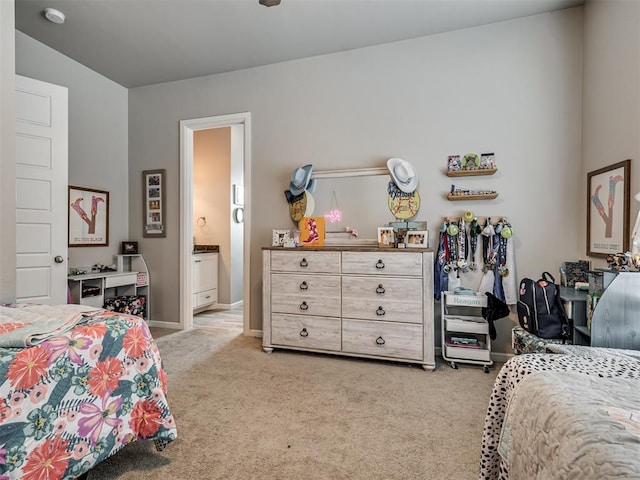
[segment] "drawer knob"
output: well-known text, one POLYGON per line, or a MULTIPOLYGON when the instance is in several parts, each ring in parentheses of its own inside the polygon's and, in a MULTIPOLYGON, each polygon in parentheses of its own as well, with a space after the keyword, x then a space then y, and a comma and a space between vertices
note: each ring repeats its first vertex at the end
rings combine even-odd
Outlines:
POLYGON ((305 311, 309 308, 306 302, 307 301, 303 301, 300 305, 300 310, 305 311))
POLYGON ((299 289, 302 290, 308 290, 308 285, 306 281, 304 281, 300 284, 299 289))
POLYGON ((385 268, 385 265, 381 258, 380 258, 376 264, 376 268, 378 269, 382 269, 385 268))
POLYGON ((386 312, 385 311, 382 306, 379 306, 377 310, 376 311, 376 315, 380 316, 384 316, 386 312))
POLYGON ((376 289, 376 293, 381 295, 385 293, 385 289, 382 284, 379 284, 377 288, 376 289))
POLYGON ((303 258, 300 262, 300 267, 304 267, 303 268, 308 266, 308 260, 307 262, 306 258, 303 258))
POLYGON ((303 328, 300 332, 300 336, 304 338, 308 337, 309 334, 306 328, 303 328))
POLYGON ((385 344, 385 340, 381 337, 383 336, 379 336, 376 340, 376 344, 379 346, 383 346, 385 344))

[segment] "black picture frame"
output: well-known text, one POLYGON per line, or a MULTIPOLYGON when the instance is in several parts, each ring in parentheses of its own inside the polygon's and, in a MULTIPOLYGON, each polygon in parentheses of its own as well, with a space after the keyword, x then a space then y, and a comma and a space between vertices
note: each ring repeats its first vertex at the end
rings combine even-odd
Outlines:
POLYGON ((121 251, 122 249, 122 254, 126 255, 129 254, 138 254, 138 242, 132 241, 123 241, 121 251))
POLYGON ((165 201, 166 179, 166 169, 158 169, 156 170, 146 170, 142 172, 143 190, 143 238, 162 238, 166 237, 166 205, 165 201))

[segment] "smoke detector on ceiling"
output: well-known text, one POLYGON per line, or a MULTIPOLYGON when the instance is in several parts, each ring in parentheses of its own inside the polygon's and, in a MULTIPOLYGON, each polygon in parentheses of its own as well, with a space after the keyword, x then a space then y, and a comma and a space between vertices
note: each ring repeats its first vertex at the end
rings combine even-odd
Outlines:
POLYGON ((280 4, 281 0, 259 0, 259 4, 269 7, 273 6, 277 6, 280 4))
POLYGON ((52 8, 45 8, 43 12, 46 19, 53 23, 58 24, 63 24, 65 20, 65 14, 60 11, 56 9, 52 8))

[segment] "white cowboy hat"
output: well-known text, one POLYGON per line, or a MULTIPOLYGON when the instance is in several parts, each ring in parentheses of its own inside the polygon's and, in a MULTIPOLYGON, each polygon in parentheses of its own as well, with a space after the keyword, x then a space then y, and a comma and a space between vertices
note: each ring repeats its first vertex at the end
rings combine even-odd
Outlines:
POLYGON ((414 192, 418 184, 418 176, 411 164, 403 159, 397 158, 390 158, 387 162, 387 166, 394 182, 400 190, 406 193, 410 193, 414 192))
POLYGON ((309 217, 313 216, 313 214, 315 207, 315 201, 309 190, 308 190, 304 192, 304 193, 306 200, 306 208, 304 213, 304 217, 309 217))
MULTIPOLYGON (((290 187, 289 189, 293 195, 299 195, 303 193, 309 186, 311 179, 312 171, 312 167, 311 163, 304 166, 296 169, 292 174, 290 182, 290 187)), ((315 181, 312 188, 315 189, 315 181)))

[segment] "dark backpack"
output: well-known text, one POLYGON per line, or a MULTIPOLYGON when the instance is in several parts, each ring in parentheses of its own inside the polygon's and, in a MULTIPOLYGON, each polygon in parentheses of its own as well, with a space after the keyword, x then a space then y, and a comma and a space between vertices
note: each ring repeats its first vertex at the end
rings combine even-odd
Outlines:
POLYGON ((520 325, 529 332, 541 338, 550 339, 569 339, 571 335, 569 322, 560 297, 559 288, 553 276, 547 272, 543 272, 542 278, 536 281, 526 278, 520 280, 519 297, 517 309, 520 325))

